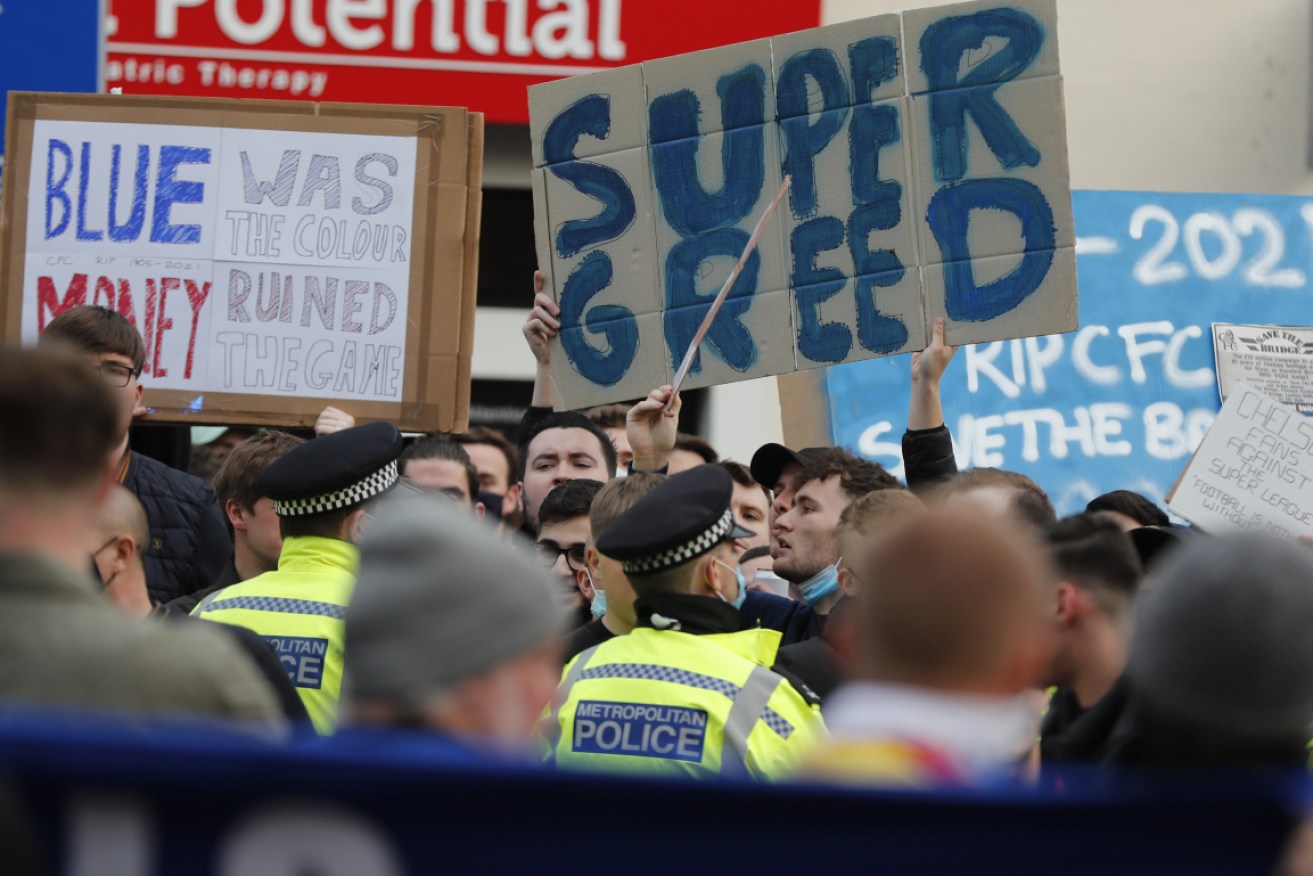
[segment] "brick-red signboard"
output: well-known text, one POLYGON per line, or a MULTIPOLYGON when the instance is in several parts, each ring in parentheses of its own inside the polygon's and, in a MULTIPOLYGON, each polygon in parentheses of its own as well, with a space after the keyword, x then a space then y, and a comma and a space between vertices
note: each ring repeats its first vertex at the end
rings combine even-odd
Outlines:
POLYGON ((746 3, 717 0, 109 0, 107 84, 126 93, 463 106, 486 114, 488 122, 520 124, 528 122, 526 86, 543 81, 818 26, 821 0, 756 0, 746 3))

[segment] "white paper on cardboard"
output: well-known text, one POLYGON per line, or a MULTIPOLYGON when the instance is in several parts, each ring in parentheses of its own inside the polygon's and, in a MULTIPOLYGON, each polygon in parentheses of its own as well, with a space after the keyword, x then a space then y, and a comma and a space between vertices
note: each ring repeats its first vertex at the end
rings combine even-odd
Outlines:
POLYGON ((1235 382, 1224 406, 1168 498, 1169 507, 1175 513, 1206 531, 1258 530, 1289 538, 1313 533, 1313 421, 1244 382, 1235 382))

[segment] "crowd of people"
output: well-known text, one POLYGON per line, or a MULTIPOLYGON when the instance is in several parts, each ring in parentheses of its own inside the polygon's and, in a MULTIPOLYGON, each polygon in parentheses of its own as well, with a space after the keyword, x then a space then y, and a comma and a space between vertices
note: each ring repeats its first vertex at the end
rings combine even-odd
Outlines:
POLYGON ((1303 632, 1313 625, 1313 556, 1308 545, 1249 535, 1200 533, 1175 524, 1147 498, 1124 490, 1098 497, 1083 513, 1059 519, 1040 485, 1021 474, 993 469, 958 470, 940 406, 940 380, 953 354, 937 322, 930 347, 911 357, 912 396, 903 443, 906 482, 845 448, 762 445, 749 461, 723 460, 706 440, 680 431, 680 398, 666 385, 631 406, 553 411, 550 368, 559 310, 539 287, 523 331, 539 365, 532 403, 514 437, 487 428, 405 437, 390 423, 355 424, 349 411, 327 408, 309 440, 275 429, 218 428, 204 438, 199 478, 129 450, 129 429, 141 415, 143 340, 124 316, 101 307, 72 307, 51 320, 36 348, 0 350, 0 652, 0 699, 12 707, 56 707, 134 715, 189 715, 264 734, 335 733, 345 726, 424 730, 489 758, 518 759, 558 770, 916 788, 1040 783, 1057 789, 1070 768, 1118 771, 1171 767, 1302 769, 1313 722, 1313 658, 1303 632))

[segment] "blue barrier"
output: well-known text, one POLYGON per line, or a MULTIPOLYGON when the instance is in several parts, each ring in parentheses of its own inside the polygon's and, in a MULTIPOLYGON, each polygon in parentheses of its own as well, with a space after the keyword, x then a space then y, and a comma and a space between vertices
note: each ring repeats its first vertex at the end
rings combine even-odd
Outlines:
MULTIPOLYGON (((945 376, 942 390, 946 421, 955 436, 960 466, 996 466, 1029 474, 1048 491, 1060 513, 1073 513, 1098 494, 1120 488, 1137 490, 1160 502, 1219 409, 1210 326, 1212 322, 1307 325, 1313 322, 1310 276, 1313 270, 1313 200, 1299 197, 1074 191, 1081 329, 1074 333, 978 345, 960 350, 945 376)), ((831 367, 825 377, 835 443, 853 448, 901 473, 899 438, 905 425, 908 397, 908 356, 831 367)))
POLYGON ((277 745, 186 725, 133 725, 6 716, 0 722, 0 769, 30 809, 53 873, 211 874, 264 873, 279 876, 469 872, 668 873, 678 871, 745 873, 1176 873, 1269 873, 1281 853, 1303 793, 1303 780, 1267 786, 1125 787, 1096 784, 1060 796, 1007 788, 985 793, 884 793, 806 787, 634 780, 559 774, 493 763, 442 740, 359 730, 328 740, 302 738, 277 745))

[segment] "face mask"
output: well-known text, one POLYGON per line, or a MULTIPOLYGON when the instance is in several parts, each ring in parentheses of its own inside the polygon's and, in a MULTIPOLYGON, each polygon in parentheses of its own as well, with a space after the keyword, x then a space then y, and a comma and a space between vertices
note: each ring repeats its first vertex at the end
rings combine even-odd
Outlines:
MULTIPOLYGON (((734 573, 738 586, 737 595, 731 604, 736 610, 741 608, 746 598, 747 591, 746 582, 741 570, 724 562, 719 560, 714 561, 729 569, 734 573)), ((720 594, 717 590, 717 595, 724 601, 729 602, 720 594)))
POLYGON ((498 494, 484 491, 480 491, 477 497, 477 501, 482 502, 485 507, 485 518, 490 518, 493 520, 500 520, 502 515, 503 503, 504 497, 498 494))
POLYGON ((810 579, 797 585, 800 594, 809 605, 814 607, 826 598, 839 590, 838 562, 826 567, 810 579))
POLYGON ((605 591, 597 587, 589 571, 585 568, 585 573, 594 592, 590 605, 590 610, 593 616, 597 618, 601 618, 606 614, 607 608, 605 591))

